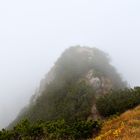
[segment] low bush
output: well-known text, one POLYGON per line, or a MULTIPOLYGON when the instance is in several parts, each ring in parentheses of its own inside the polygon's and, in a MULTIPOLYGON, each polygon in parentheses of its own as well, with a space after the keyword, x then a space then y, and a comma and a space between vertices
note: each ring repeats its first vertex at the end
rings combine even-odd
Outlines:
POLYGON ((127 89, 116 91, 112 91, 109 93, 105 95, 98 98, 96 102, 96 105, 98 110, 100 114, 101 115, 105 117, 107 117, 115 114, 119 114, 124 112, 129 109, 133 108, 138 105, 140 104, 140 87, 136 87, 133 89, 127 89))
POLYGON ((79 120, 69 123, 64 120, 49 121, 47 122, 39 121, 35 123, 31 123, 27 120, 23 120, 18 124, 11 130, 7 130, 3 129, 4 130, 0 131, 0 140, 41 140, 39 139, 46 140, 82 140, 92 137, 93 133, 95 134, 99 131, 101 127, 101 123, 99 121, 95 121, 89 120, 91 121, 85 121, 79 120))

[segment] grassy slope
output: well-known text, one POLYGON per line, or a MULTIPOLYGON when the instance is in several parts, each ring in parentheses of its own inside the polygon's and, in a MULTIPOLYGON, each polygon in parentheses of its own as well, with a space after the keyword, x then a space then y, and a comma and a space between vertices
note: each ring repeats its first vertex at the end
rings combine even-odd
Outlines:
POLYGON ((111 119, 107 121, 105 121, 105 122, 99 136, 94 139, 97 140, 140 140, 140 106, 136 107, 135 109, 131 110, 128 111, 119 116, 119 117, 111 119))

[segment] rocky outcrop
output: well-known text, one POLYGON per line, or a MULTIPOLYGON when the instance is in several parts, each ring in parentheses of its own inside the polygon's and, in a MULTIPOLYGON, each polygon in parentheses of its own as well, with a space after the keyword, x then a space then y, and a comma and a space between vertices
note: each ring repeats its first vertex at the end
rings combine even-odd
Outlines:
POLYGON ((115 68, 111 65, 107 55, 102 51, 95 48, 83 47, 75 46, 77 47, 72 47, 66 50, 56 62, 55 64, 45 77, 40 83, 40 86, 32 98, 30 106, 27 108, 27 112, 25 112, 23 116, 27 116, 25 115, 26 113, 31 120, 43 119, 48 120, 55 119, 63 117, 69 119, 69 115, 76 117, 87 117, 87 113, 90 116, 88 117, 96 119, 100 117, 95 105, 96 99, 95 97, 101 96, 107 93, 112 89, 116 88, 121 88, 126 87, 126 83, 122 81, 120 75, 116 72, 115 68), (92 91, 88 88, 89 96, 86 92, 84 85, 87 88, 91 87, 92 91), (83 80, 87 84, 85 85, 81 84, 83 80), (86 116, 79 116, 84 114, 86 116))

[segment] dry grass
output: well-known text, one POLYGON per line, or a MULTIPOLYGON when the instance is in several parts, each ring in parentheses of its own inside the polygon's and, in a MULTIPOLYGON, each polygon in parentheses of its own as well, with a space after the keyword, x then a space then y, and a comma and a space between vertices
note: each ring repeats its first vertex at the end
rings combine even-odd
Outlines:
POLYGON ((136 107, 135 109, 131 110, 128 111, 119 116, 119 117, 111 119, 107 121, 103 124, 103 127, 99 136, 92 140, 140 140, 140 106, 136 107))

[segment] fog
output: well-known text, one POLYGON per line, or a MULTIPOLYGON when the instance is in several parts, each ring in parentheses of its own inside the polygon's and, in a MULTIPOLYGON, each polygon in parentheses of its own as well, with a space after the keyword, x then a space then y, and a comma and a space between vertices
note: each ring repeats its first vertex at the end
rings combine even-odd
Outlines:
POLYGON ((140 85, 140 79, 139 75, 140 69, 140 39, 139 41, 140 33, 140 0, 119 0, 115 1, 111 0, 59 0, 26 0, 22 1, 16 0, 6 0, 4 1, 0 1, 0 70, 0 128, 7 126, 16 116, 22 107, 27 104, 31 96, 39 85, 40 81, 53 65, 62 52, 68 47, 76 45, 96 47, 105 51, 110 55, 113 64, 121 74, 125 80, 127 80, 130 86, 140 85))

